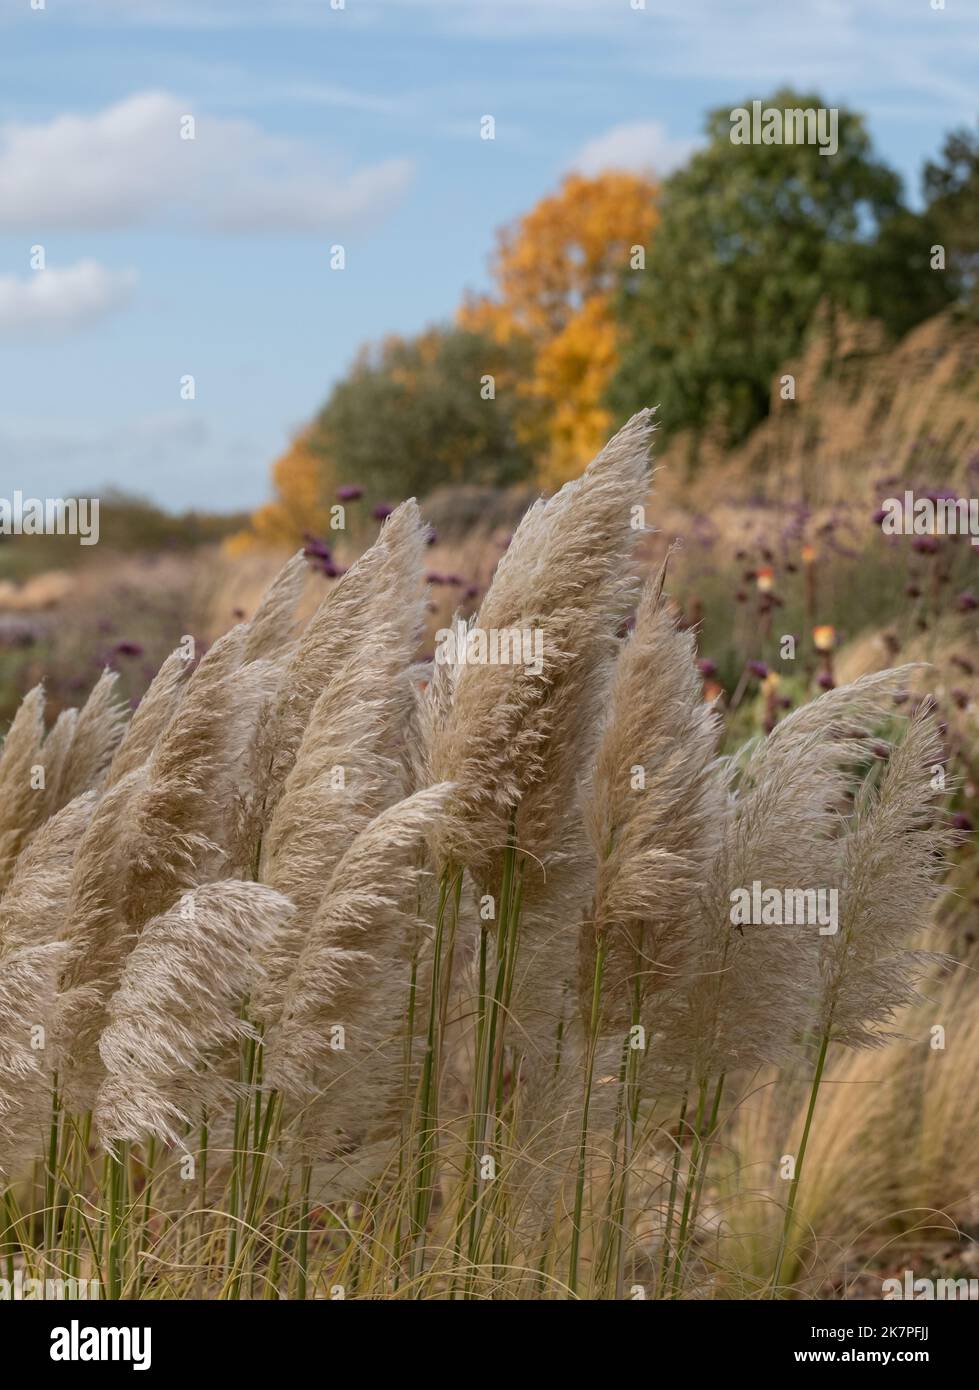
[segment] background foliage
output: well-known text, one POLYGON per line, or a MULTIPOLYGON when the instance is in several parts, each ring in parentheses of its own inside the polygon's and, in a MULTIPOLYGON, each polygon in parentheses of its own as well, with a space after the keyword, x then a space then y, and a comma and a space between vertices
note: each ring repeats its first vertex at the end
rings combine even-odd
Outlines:
MULTIPOLYGON (((921 205, 912 207, 897 175, 877 157, 859 112, 839 108, 837 153, 825 157, 815 145, 731 143, 731 107, 707 114, 704 145, 665 181, 613 169, 591 178, 575 173, 497 236, 489 293, 466 298, 453 323, 365 347, 273 470, 275 500, 257 514, 244 540, 291 543, 305 532, 323 530, 337 486, 357 484, 375 505, 453 484, 505 486, 528 478, 549 489, 576 475, 617 425, 642 406, 655 403, 666 438, 682 433, 692 466, 700 462, 706 446, 737 446, 772 409, 774 372, 803 349, 814 324, 824 333, 838 315, 877 322, 892 341, 941 311, 973 313, 979 245, 979 140, 971 130, 954 131, 923 171, 921 205), (943 247, 945 269, 933 267, 935 246, 943 247)), ((806 108, 826 105, 819 95, 782 88, 762 100, 763 107, 806 108)))

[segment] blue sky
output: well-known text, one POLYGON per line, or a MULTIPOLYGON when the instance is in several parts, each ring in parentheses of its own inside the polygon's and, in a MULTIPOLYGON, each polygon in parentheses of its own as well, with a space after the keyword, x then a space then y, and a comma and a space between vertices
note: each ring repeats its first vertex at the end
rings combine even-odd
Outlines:
POLYGON ((114 483, 171 507, 250 507, 268 495, 268 466, 345 369, 360 343, 388 332, 413 332, 452 313, 464 289, 482 287, 496 228, 529 207, 571 168, 674 167, 698 141, 704 110, 760 96, 786 82, 865 111, 876 146, 916 191, 920 166, 951 126, 975 121, 979 12, 965 0, 833 0, 621 0, 346 0, 339 10, 328 0, 46 0, 0 1, 0 494, 90 492, 114 483), (346 246, 346 269, 330 271, 330 246, 346 246), (480 117, 495 117, 496 140, 480 140, 480 117), (180 379, 195 376, 196 399, 180 400, 180 379), (194 116, 196 140, 180 141, 180 120, 194 116), (33 246, 44 247, 44 272, 30 268, 33 246))

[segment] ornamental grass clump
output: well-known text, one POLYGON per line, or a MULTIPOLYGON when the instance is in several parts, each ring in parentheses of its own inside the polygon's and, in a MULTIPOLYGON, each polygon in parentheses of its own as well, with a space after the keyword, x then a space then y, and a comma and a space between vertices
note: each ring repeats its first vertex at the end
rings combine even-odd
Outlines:
POLYGON ((374 544, 334 581, 304 628, 296 620, 308 569, 302 554, 289 561, 253 615, 198 656, 188 641, 167 659, 128 724, 105 675, 80 713, 67 712, 46 732, 40 687, 26 697, 0 752, 0 1265, 97 1280, 110 1297, 311 1298, 613 1298, 725 1292, 723 1265, 706 1258, 725 1133, 759 1067, 811 1076, 811 1097, 770 1267, 752 1291, 780 1296, 803 1233, 796 1218, 828 1054, 892 1042, 891 1018, 914 1003, 920 979, 945 967, 913 944, 937 896, 946 838, 931 770, 943 757, 930 713, 899 720, 902 670, 831 690, 778 723, 767 737, 722 756, 720 712, 704 700, 694 635, 677 624, 666 567, 643 583, 636 557, 649 499, 652 414, 642 411, 617 434, 581 477, 526 513, 462 642, 423 664, 425 526, 413 500, 388 515, 374 544), (812 921, 735 921, 731 902, 754 889, 775 895, 838 894, 837 932, 812 921))

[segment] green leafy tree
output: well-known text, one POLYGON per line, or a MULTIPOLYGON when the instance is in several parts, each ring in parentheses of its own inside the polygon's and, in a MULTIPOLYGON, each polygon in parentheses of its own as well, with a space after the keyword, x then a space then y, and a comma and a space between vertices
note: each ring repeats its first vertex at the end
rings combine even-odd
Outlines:
POLYGON ((520 345, 502 345, 479 333, 464 330, 434 328, 413 339, 388 338, 377 347, 363 350, 348 375, 337 384, 309 432, 307 445, 330 461, 332 475, 341 483, 360 483, 372 498, 392 500, 427 492, 440 484, 461 482, 505 485, 529 474, 532 460, 517 428, 519 405, 515 384, 519 374, 530 369, 520 345))
POLYGON ((947 272, 951 276, 952 288, 960 298, 971 303, 973 310, 979 307, 979 130, 960 129, 949 133, 939 159, 926 163, 923 182, 929 215, 936 229, 936 243, 945 247, 947 272))
MULTIPOLYGON (((716 427, 731 443, 741 438, 768 412, 772 375, 800 346, 816 305, 825 299, 859 315, 879 315, 893 332, 900 332, 948 302, 948 285, 928 268, 928 232, 902 202, 899 176, 875 158, 860 115, 839 108, 836 153, 824 155, 816 144, 733 144, 732 108, 720 108, 708 115, 706 146, 662 185, 659 221, 644 270, 625 273, 617 301, 621 348, 619 366, 609 390, 609 404, 620 417, 644 404, 659 403, 665 429, 716 427)), ((819 96, 781 89, 761 104, 783 110, 824 106, 819 96)))

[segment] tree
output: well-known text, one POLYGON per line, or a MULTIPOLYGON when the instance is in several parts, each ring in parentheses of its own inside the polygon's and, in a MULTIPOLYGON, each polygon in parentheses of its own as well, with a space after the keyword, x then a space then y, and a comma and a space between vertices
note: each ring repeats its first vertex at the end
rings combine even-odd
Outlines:
POLYGON ((606 296, 595 296, 585 301, 580 310, 571 317, 563 329, 541 347, 536 357, 533 384, 538 400, 547 403, 547 444, 539 471, 543 482, 555 486, 578 473, 611 434, 611 416, 603 400, 617 360, 617 343, 615 323, 606 296))
MULTIPOLYGON (((708 144, 664 183, 660 200, 660 221, 645 272, 623 273, 615 305, 622 341, 621 358, 606 400, 620 419, 643 404, 658 404, 666 429, 711 427, 730 442, 737 442, 767 413, 774 370, 800 348, 817 303, 824 299, 858 315, 875 314, 897 333, 947 302, 947 287, 929 268, 927 232, 903 206, 899 176, 874 158, 861 116, 839 108, 837 151, 828 156, 816 144, 733 144, 732 108, 719 108, 707 117, 708 144)), ((782 110, 824 106, 818 97, 781 89, 761 105, 782 110)))
POLYGON ((518 437, 517 418, 519 402, 512 382, 527 366, 519 345, 503 345, 481 334, 461 329, 434 328, 411 340, 390 337, 375 348, 363 349, 349 374, 336 385, 308 434, 311 451, 329 461, 338 483, 359 483, 374 501, 396 501, 413 494, 421 495, 443 483, 467 481, 504 485, 526 475, 532 460, 518 437))
POLYGON ((334 497, 335 482, 329 461, 311 445, 309 431, 298 433, 272 467, 273 501, 257 509, 251 518, 249 527, 232 538, 228 546, 233 553, 246 550, 257 544, 296 547, 305 534, 325 534, 329 524, 329 507, 334 497))
POLYGON ((528 447, 545 446, 541 470, 544 481, 555 484, 576 473, 606 438, 612 421, 604 398, 615 360, 616 330, 610 299, 637 246, 642 253, 656 223, 655 186, 649 179, 625 172, 608 172, 592 178, 569 174, 556 194, 545 198, 513 225, 500 231, 493 266, 494 295, 466 301, 459 316, 463 326, 491 334, 498 343, 524 342, 530 352, 531 372, 518 384, 522 403, 521 427, 528 447))
POLYGON ((926 163, 923 184, 929 214, 936 228, 936 242, 945 248, 947 269, 952 281, 952 291, 975 307, 979 298, 979 131, 961 129, 948 134, 939 161, 926 163))

